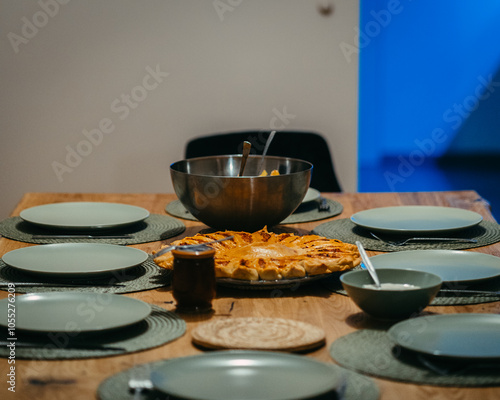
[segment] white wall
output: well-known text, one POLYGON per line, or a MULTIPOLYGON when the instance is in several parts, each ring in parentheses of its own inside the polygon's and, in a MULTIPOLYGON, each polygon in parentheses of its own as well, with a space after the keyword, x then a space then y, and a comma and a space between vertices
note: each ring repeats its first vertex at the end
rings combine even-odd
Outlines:
POLYGON ((291 115, 284 125, 288 129, 309 129, 322 132, 329 141, 340 180, 345 191, 355 191, 357 183, 357 113, 358 61, 356 53, 349 62, 340 49, 340 42, 353 44, 359 9, 358 1, 330 0, 335 10, 329 17, 321 16, 316 7, 327 2, 303 0, 142 0, 0 0, 0 217, 5 219, 25 192, 42 191, 65 192, 173 192, 168 171, 169 164, 183 157, 184 145, 189 138, 218 131, 270 128, 277 111, 291 115), (128 95, 133 97, 128 106, 121 98, 128 95), (92 132, 93 144, 84 134, 84 130, 92 132), (159 71, 161 76, 149 77, 152 71, 159 71))

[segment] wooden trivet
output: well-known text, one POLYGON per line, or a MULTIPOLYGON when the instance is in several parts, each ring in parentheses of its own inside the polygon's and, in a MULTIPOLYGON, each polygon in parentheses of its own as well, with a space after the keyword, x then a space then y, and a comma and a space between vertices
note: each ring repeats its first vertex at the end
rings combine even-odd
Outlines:
POLYGON ((228 318, 217 320, 198 326, 192 333, 192 339, 194 343, 207 348, 220 349, 273 350, 295 352, 307 350, 321 346, 325 343, 325 334, 323 330, 313 325, 299 321, 279 318, 262 318, 253 317, 249 318, 228 318))

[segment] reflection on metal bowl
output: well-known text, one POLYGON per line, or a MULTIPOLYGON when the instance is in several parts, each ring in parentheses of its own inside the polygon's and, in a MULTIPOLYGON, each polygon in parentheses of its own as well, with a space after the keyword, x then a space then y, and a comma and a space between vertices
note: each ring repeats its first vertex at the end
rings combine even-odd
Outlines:
POLYGON ((270 176, 259 176, 262 156, 249 156, 245 169, 244 176, 237 177, 241 161, 240 155, 201 157, 174 162, 170 167, 171 176, 175 192, 182 203, 198 220, 213 228, 254 232, 266 226, 270 227, 278 224, 292 213, 301 203, 309 186, 313 165, 308 162, 297 159, 281 157, 266 156, 262 166, 268 173, 277 169, 280 175, 270 176))

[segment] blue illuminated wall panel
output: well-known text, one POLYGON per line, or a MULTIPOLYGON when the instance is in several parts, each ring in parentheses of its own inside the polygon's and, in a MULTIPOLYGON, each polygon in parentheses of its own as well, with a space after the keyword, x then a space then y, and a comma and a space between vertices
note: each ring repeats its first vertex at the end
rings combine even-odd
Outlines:
POLYGON ((500 182, 500 0, 361 0, 360 30, 359 125, 359 191, 402 191, 475 189, 484 197, 499 198, 498 189, 491 187, 493 181, 500 182), (484 174, 478 177, 482 167, 484 174))

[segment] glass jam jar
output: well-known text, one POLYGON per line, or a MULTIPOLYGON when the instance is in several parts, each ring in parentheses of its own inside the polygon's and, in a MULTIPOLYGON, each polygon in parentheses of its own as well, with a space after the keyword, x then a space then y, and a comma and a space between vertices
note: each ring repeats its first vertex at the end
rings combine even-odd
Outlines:
POLYGON ((215 297, 216 291, 216 284, 214 260, 215 249, 205 245, 201 245, 193 248, 180 249, 178 248, 171 251, 174 258, 172 282, 172 286, 173 296, 176 301, 176 308, 178 312, 191 313, 204 313, 212 311, 212 301, 215 297))

